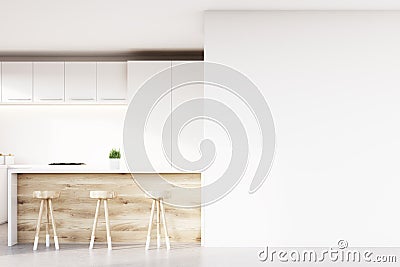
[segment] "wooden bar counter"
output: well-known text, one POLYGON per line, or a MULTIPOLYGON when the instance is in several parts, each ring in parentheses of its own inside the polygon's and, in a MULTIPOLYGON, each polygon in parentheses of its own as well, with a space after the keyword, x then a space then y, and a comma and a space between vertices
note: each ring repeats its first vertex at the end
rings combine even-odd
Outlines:
MULTIPOLYGON (((145 243, 151 207, 151 199, 147 199, 145 195, 135 183, 130 173, 114 171, 103 172, 100 170, 92 172, 87 169, 70 169, 66 171, 59 168, 51 168, 44 173, 39 169, 27 169, 9 170, 9 220, 8 245, 11 246, 17 243, 33 243, 36 222, 39 210, 39 202, 32 198, 32 191, 48 190, 61 192, 61 197, 53 202, 54 213, 60 244, 67 243, 85 243, 89 244, 96 205, 96 201, 89 198, 89 191, 95 190, 113 191, 117 193, 117 198, 109 201, 109 211, 112 239, 113 243, 124 243, 128 244, 145 243)), ((201 208, 177 208, 166 205, 166 216, 169 234, 171 242, 196 243, 201 243, 201 208)), ((197 173, 169 173, 161 174, 163 178, 179 186, 198 187, 201 183, 201 175, 197 173)), ((104 223, 104 214, 100 214, 96 242, 106 242, 106 233, 104 223)), ((135 173, 133 177, 139 176, 151 179, 154 173, 135 173)), ((45 241, 43 230, 40 237, 41 242, 45 241)), ((153 227, 154 232, 157 227, 153 227)))

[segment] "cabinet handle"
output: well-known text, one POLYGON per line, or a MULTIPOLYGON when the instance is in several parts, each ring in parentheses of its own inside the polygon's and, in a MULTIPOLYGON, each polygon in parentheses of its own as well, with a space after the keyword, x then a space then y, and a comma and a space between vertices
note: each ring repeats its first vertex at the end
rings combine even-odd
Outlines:
POLYGON ((61 98, 42 98, 39 100, 44 101, 59 101, 64 99, 61 98))
POLYGON ((122 101, 127 99, 125 98, 101 98, 101 100, 107 100, 122 101))
POLYGON ((69 100, 78 101, 85 101, 94 100, 94 98, 72 98, 69 100))
POLYGON ((28 101, 33 99, 30 98, 8 98, 8 100, 13 101, 28 101))

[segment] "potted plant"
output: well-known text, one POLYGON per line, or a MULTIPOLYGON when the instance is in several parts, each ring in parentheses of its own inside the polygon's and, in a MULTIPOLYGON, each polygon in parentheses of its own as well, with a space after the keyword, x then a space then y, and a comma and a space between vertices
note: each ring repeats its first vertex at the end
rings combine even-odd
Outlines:
POLYGON ((121 155, 120 150, 112 149, 109 154, 110 164, 110 168, 113 169, 119 169, 120 167, 120 161, 121 155))

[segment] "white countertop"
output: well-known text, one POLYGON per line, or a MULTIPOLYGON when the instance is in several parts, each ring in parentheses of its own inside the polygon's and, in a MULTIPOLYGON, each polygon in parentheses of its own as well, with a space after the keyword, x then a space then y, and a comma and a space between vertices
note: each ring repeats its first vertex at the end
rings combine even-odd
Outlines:
MULTIPOLYGON (((15 173, 112 173, 121 174, 132 173, 126 169, 117 169, 101 168, 94 166, 87 165, 77 166, 61 166, 39 165, 0 165, 1 166, 5 166, 10 174, 15 173)), ((156 171, 152 172, 143 172, 139 171, 134 173, 157 173, 156 171)), ((183 173, 181 172, 170 172, 160 172, 163 173, 183 173)))

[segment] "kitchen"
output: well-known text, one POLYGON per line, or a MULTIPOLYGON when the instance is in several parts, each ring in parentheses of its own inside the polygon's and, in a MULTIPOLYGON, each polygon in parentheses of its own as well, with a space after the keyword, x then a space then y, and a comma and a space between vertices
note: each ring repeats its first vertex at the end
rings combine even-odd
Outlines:
MULTIPOLYGON (((57 225, 58 232, 63 233, 59 239, 60 243, 84 243, 90 241, 90 227, 96 202, 90 201, 89 192, 101 188, 113 191, 118 195, 110 204, 110 220, 114 223, 113 227, 122 227, 123 231, 112 230, 114 237, 113 242, 139 242, 145 240, 151 204, 151 200, 146 200, 146 194, 134 186, 134 179, 141 175, 150 180, 151 173, 162 173, 181 186, 185 184, 200 185, 200 174, 181 173, 158 156, 152 169, 135 169, 135 174, 129 172, 124 160, 120 158, 119 148, 117 159, 108 158, 108 149, 115 147, 122 147, 122 132, 124 115, 129 101, 142 84, 154 74, 165 69, 170 70, 171 82, 174 77, 171 67, 190 62, 177 60, 151 61, 140 61, 107 61, 87 62, 79 61, 5 62, 1 63, 3 105, 8 106, 7 115, 10 119, 9 131, 2 136, 6 140, 25 133, 26 143, 22 142, 13 147, 13 153, 20 155, 14 165, 6 155, 8 170, 7 176, 9 195, 8 208, 9 246, 20 243, 30 243, 35 233, 35 225, 39 207, 38 202, 31 199, 32 192, 54 190, 60 192, 65 206, 57 206, 55 201, 54 213, 63 219, 65 223, 57 225), (86 210, 69 210, 68 206, 78 206, 84 203, 92 206, 86 210), (75 199, 78 195, 81 202, 68 202, 68 198, 75 199), (21 125, 21 129, 11 126, 14 121, 21 125), (22 153, 28 148, 39 153, 22 153), (68 193, 74 183, 77 190, 68 193), (31 129, 27 135, 23 129, 31 129), (87 181, 80 186, 79 180, 87 181), (25 112, 24 109, 29 109, 29 115, 25 112), (80 217, 73 212, 85 215, 80 217), (120 214, 118 220, 114 214, 120 214), (86 225, 81 224, 86 219, 86 225), (52 184, 56 178, 56 185, 52 184), (144 204, 135 206, 139 202, 144 204), (31 164, 18 164, 20 162, 31 164)), ((171 242, 201 243, 200 208, 192 210, 168 208, 166 212, 170 225, 174 226, 169 232, 171 242), (191 223, 183 227, 182 222, 191 223)), ((180 96, 178 90, 165 97, 172 105, 165 105, 155 113, 156 121, 149 121, 154 124, 160 124, 163 115, 171 111, 172 106, 204 93, 198 85, 180 96)), ((152 149, 162 151, 161 142, 157 143, 157 130, 150 134, 153 139, 149 143, 152 149)), ((188 134, 201 134, 201 128, 188 134)), ((104 241, 103 237, 99 237, 95 240, 104 241)), ((2 181, 6 181, 3 174, 2 181)))
MULTIPOLYGON (((327 1, 318 0, 252 1, 147 1, 68 0, 5 0, 0 2, 0 231, 0 266, 259 266, 273 260, 268 251, 331 248, 372 250, 376 259, 382 255, 399 255, 400 239, 397 233, 400 222, 396 204, 400 202, 398 157, 400 129, 399 125, 400 69, 400 2, 371 0, 327 1)), ((314 264, 302 258, 307 266, 314 264)))

